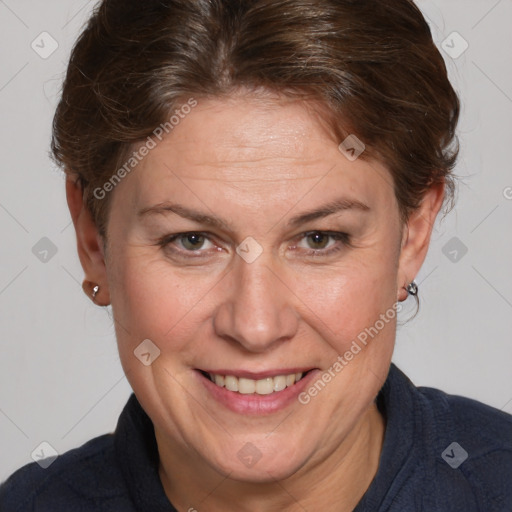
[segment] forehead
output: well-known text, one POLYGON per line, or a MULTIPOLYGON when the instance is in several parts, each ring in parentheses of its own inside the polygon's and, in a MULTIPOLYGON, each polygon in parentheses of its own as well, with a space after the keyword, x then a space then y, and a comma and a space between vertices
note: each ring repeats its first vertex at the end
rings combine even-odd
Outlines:
POLYGON ((167 140, 175 155, 185 162, 200 166, 219 167, 245 168, 249 167, 265 169, 268 164, 282 166, 298 161, 306 165, 311 165, 321 161, 323 157, 316 150, 327 142, 327 135, 316 118, 315 111, 307 104, 282 97, 263 97, 247 95, 218 99, 200 100, 197 106, 176 128, 167 140))
POLYGON ((178 193, 187 195, 220 193, 223 187, 224 198, 241 205, 263 199, 267 201, 274 199, 292 200, 306 194, 311 197, 333 193, 346 192, 365 196, 370 201, 391 201, 394 197, 391 177, 385 166, 375 160, 359 159, 351 161, 338 149, 339 143, 328 133, 322 120, 322 110, 313 104, 281 97, 262 97, 247 95, 213 99, 197 99, 197 105, 187 114, 182 114, 174 128, 141 162, 132 176, 123 183, 138 203, 166 201, 169 195, 178 193))

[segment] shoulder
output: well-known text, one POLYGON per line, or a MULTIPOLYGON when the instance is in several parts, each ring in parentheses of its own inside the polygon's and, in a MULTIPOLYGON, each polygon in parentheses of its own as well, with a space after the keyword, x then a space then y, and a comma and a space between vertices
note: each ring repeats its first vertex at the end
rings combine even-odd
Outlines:
POLYGON ((446 493, 466 494, 465 498, 479 504, 481 510, 504 510, 512 505, 512 487, 510 483, 512 472, 512 416, 475 400, 442 392, 433 388, 419 387, 417 389, 420 406, 423 411, 422 418, 426 420, 423 426, 423 437, 430 448, 430 460, 437 480, 443 483, 446 493))
POLYGON ((437 389, 426 387, 418 387, 417 392, 423 407, 429 414, 437 426, 439 434, 456 435, 462 440, 466 440, 469 444, 472 440, 481 448, 478 453, 499 451, 503 451, 512 456, 512 415, 475 400, 457 395, 451 395, 437 389))
POLYGON ((0 511, 5 512, 16 512, 36 510, 42 512, 47 511, 102 510, 104 509, 96 506, 99 502, 123 500, 125 493, 122 476, 119 470, 115 455, 113 435, 107 434, 91 440, 82 446, 62 454, 46 469, 34 462, 23 467, 10 476, 0 487, 0 511))
POLYGON ((418 387, 392 363, 389 375, 379 395, 379 403, 387 418, 387 428, 383 451, 386 468, 380 471, 380 492, 385 495, 384 501, 389 510, 419 510, 433 512, 449 511, 454 512, 503 512, 512 510, 512 486, 510 480, 512 473, 512 416, 502 411, 469 398, 449 394, 431 387, 418 387))

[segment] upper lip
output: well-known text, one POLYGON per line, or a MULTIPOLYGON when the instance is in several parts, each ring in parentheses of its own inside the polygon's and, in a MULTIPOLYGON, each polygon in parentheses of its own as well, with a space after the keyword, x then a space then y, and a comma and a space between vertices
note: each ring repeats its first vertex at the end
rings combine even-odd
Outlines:
POLYGON ((289 375, 299 373, 303 374, 315 368, 312 367, 295 367, 291 368, 286 368, 269 370, 256 372, 237 369, 238 370, 230 369, 218 369, 214 370, 210 369, 201 369, 199 370, 214 375, 233 376, 240 378, 245 378, 253 380, 257 380, 282 375, 289 375))

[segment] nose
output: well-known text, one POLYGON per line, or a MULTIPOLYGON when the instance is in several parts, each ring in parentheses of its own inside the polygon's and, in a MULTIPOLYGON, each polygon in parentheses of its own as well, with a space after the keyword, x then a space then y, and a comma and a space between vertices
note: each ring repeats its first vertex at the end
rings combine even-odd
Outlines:
POLYGON ((222 300, 214 315, 214 328, 217 335, 241 345, 247 350, 253 352, 263 352, 279 342, 291 339, 296 335, 299 323, 299 314, 293 306, 293 293, 279 276, 278 271, 272 268, 267 260, 262 257, 249 264, 239 257, 223 285, 222 300))

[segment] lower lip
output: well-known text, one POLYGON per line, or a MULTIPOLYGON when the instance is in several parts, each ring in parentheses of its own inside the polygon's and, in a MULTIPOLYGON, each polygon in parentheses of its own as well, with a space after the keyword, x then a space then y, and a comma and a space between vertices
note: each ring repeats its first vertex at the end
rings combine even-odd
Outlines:
POLYGON ((266 395, 250 394, 243 394, 236 392, 230 391, 223 387, 218 386, 205 376, 198 369, 196 372, 199 378, 207 390, 213 397, 218 402, 231 411, 241 414, 246 414, 261 415, 274 413, 284 409, 294 402, 298 402, 299 395, 320 370, 312 370, 298 382, 284 390, 266 395))

